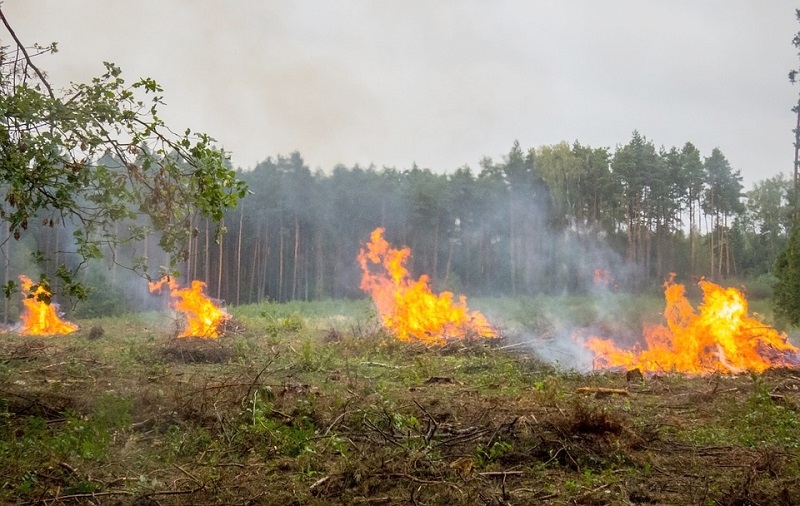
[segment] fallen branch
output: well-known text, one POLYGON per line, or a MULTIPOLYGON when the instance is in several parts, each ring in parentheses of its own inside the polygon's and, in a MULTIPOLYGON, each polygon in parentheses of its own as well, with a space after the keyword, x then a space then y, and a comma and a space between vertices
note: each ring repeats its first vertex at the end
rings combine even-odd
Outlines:
POLYGON ((309 491, 313 493, 315 489, 322 485, 330 479, 330 476, 324 476, 316 481, 309 487, 309 491))
MULTIPOLYGON (((70 495, 58 496, 57 500, 61 501, 68 500, 74 500, 92 498, 108 497, 111 496, 120 495, 133 496, 134 492, 121 490, 119 491, 115 491, 99 492, 75 494, 70 495)), ((39 500, 20 503, 24 505, 31 505, 39 503, 39 500)))
POLYGON ((484 472, 478 473, 479 476, 492 477, 504 477, 512 475, 522 475, 524 471, 507 470, 509 471, 494 471, 484 472))

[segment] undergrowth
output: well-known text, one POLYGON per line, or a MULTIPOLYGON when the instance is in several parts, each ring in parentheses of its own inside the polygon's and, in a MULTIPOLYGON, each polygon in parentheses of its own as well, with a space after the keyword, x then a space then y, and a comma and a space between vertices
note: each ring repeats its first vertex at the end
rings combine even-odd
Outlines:
MULTIPOLYGON (((0 502, 28 504, 200 505, 207 504, 625 504, 793 504, 800 501, 800 375, 794 370, 769 371, 761 375, 690 377, 674 375, 631 378, 623 372, 586 373, 560 369, 539 359, 529 335, 513 330, 556 332, 563 321, 597 317, 577 298, 562 306, 558 319, 546 306, 554 301, 529 299, 503 301, 484 299, 477 306, 510 322, 500 339, 455 341, 437 349, 398 341, 382 329, 365 303, 269 304, 230 309, 233 321, 219 340, 177 339, 168 316, 153 313, 78 321, 82 330, 69 336, 36 337, 0 334, 0 502)), ((640 322, 645 301, 631 305, 630 318, 640 322)))

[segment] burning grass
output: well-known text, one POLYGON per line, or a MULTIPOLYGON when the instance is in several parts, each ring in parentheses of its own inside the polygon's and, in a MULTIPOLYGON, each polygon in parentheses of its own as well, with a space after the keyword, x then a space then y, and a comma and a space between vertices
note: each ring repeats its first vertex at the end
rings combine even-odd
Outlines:
POLYGON ((0 334, 0 502, 39 504, 304 504, 723 504, 793 504, 800 501, 800 377, 791 369, 766 370, 763 374, 691 376, 655 373, 632 381, 622 371, 581 374, 554 369, 523 348, 505 348, 507 341, 476 339, 434 348, 401 342, 363 317, 363 303, 353 304, 351 314, 309 314, 302 305, 249 307, 232 313, 244 330, 217 340, 165 337, 157 315, 141 315, 81 322, 83 329, 57 340, 0 334), (225 346, 230 355, 227 360, 179 360, 160 351, 172 342, 203 347, 225 346), (94 325, 106 330, 100 339, 88 338, 94 325), (303 325, 282 325, 285 318, 303 325))

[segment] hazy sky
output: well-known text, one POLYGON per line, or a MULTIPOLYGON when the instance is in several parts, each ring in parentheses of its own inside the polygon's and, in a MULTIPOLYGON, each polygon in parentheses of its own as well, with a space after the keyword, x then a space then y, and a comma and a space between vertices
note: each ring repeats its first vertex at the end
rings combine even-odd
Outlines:
POLYGON ((524 149, 564 141, 611 148, 628 142, 635 128, 658 146, 680 146, 691 140, 706 157, 717 146, 744 176, 746 184, 792 169, 792 112, 800 87, 790 85, 786 75, 800 64, 790 40, 800 28, 793 14, 797 4, 786 0, 530 0, 526 1, 414 0, 261 1, 253 0, 4 0, 2 8, 20 38, 28 44, 58 41, 60 53, 38 60, 56 87, 102 74, 104 60, 120 65, 129 82, 148 75, 164 86, 167 106, 161 115, 176 132, 189 127, 212 134, 231 153, 234 166, 249 168, 267 157, 299 151, 312 169, 330 170, 337 163, 409 168, 413 164, 447 173, 467 164, 476 170, 483 155, 500 161, 517 139, 524 149))

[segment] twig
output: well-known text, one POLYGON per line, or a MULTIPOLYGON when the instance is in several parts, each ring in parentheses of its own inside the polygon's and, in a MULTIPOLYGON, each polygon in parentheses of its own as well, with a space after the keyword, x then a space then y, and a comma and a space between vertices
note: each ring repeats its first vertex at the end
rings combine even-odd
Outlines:
POLYGON ((201 487, 201 488, 205 486, 199 479, 192 474, 187 471, 177 464, 173 464, 173 466, 187 476, 199 486, 201 487))
POLYGON ((344 417, 347 413, 348 412, 343 412, 335 418, 333 422, 329 425, 323 434, 323 436, 327 436, 335 425, 339 423, 344 417))
MULTIPOLYGON (((506 424, 504 423, 497 428, 491 436, 487 444, 487 448, 491 448, 498 434, 503 428, 506 424)), ((512 421, 507 424, 509 431, 515 425, 519 418, 517 415, 512 421)))
MULTIPOLYGON (((67 495, 58 497, 58 501, 80 499, 103 497, 106 497, 118 495, 122 495, 131 496, 135 494, 130 491, 119 490, 121 491, 113 491, 101 492, 87 493, 67 495)), ((38 500, 33 501, 29 501, 21 504, 26 505, 30 505, 35 504, 41 502, 38 500)))
POLYGON ((435 433, 438 428, 438 424, 429 412, 418 402, 414 400, 414 404, 427 416, 430 422, 425 438, 425 442, 426 446, 428 446, 435 433))
POLYGON ((370 366, 387 368, 394 369, 400 369, 404 367, 405 366, 396 366, 394 365, 377 362, 369 361, 364 361, 366 362, 361 362, 360 365, 365 365, 370 366))
POLYGON ((34 65, 26 49, 17 36, 4 15, 0 6, 0 18, 8 31, 16 43, 18 47, 23 54, 27 63, 35 72, 47 90, 51 99, 55 99, 55 96, 49 83, 43 74, 36 65, 34 65))
POLYGON ((546 341, 543 339, 536 339, 538 340, 533 340, 515 343, 495 348, 497 350, 503 350, 522 346, 539 344, 546 341))
POLYGON ((597 492, 610 486, 612 484, 610 483, 606 483, 586 492, 575 499, 575 503, 579 503, 583 500, 586 499, 590 496, 597 492))
POLYGON ((492 477, 503 477, 511 475, 522 475, 523 471, 508 470, 506 471, 493 471, 477 473, 479 476, 492 477))
POLYGON ((316 488, 322 485, 330 479, 330 476, 324 476, 316 481, 309 487, 309 491, 313 492, 316 488))
POLYGON ((248 388, 246 395, 245 394, 244 399, 249 399, 252 390, 261 376, 266 370, 274 361, 274 358, 269 360, 263 368, 257 374, 248 388))

